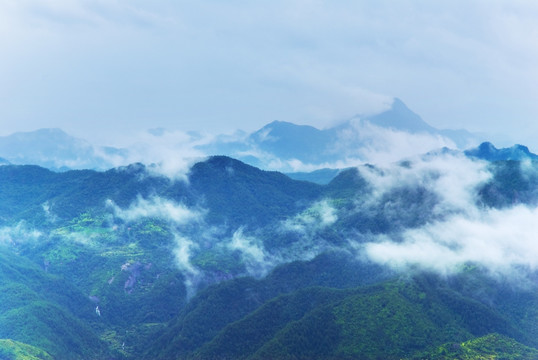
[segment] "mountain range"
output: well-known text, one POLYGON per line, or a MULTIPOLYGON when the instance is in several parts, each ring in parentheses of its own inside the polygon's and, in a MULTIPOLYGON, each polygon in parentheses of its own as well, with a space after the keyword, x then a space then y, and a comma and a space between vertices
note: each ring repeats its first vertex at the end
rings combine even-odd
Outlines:
MULTIPOLYGON (((408 269, 386 265, 366 250, 392 236, 404 245, 409 232, 427 229, 464 210, 468 203, 455 208, 451 198, 444 199, 444 175, 435 167, 442 159, 475 165, 475 161, 458 155, 442 154, 427 160, 403 161, 388 169, 371 165, 342 170, 326 186, 294 179, 277 172, 264 171, 228 157, 215 156, 191 166, 187 180, 167 179, 141 163, 105 171, 83 170, 56 172, 32 165, 5 165, 0 168, 0 270, 1 277, 0 352, 4 358, 65 359, 265 359, 270 358, 339 359, 464 358, 538 358, 536 326, 538 302, 534 272, 493 277, 489 262, 466 260, 447 274, 416 264, 408 269), (401 181, 405 173, 416 177, 428 165, 434 166, 414 180, 401 181), (395 173, 400 180, 380 191, 379 184, 391 180, 395 173)), ((471 188, 477 211, 512 211, 515 203, 530 207, 538 203, 538 174, 512 160, 500 160, 478 165, 490 174, 471 188)))
MULTIPOLYGON (((351 161, 365 162, 370 159, 364 153, 364 149, 390 146, 388 136, 395 132, 403 134, 426 136, 435 144, 448 145, 463 149, 470 144, 477 144, 481 137, 463 130, 438 130, 426 123, 420 116, 413 112, 400 100, 396 98, 389 109, 376 115, 356 116, 335 126, 321 130, 307 125, 297 125, 289 122, 275 121, 250 134, 241 134, 237 136, 219 136, 197 144, 198 137, 195 133, 189 135, 193 140, 192 148, 205 155, 226 155, 263 169, 293 172, 302 167, 312 170, 336 165, 340 167, 351 161)), ((94 146, 85 140, 72 137, 59 129, 41 129, 32 132, 20 133, 0 137, 0 157, 13 164, 34 164, 57 171, 73 169, 87 169, 106 170, 121 164, 126 165, 134 161, 148 161, 133 149, 98 146, 94 146)), ((161 128, 159 131, 152 130, 147 133, 158 143, 167 131, 161 128)), ((151 161, 159 162, 164 159, 156 158, 151 161)), ((415 141, 424 141, 423 137, 415 141)))
MULTIPOLYGON (((444 147, 383 163, 360 162, 355 166, 323 167, 328 164, 342 164, 376 142, 367 136, 406 134, 414 139, 447 138, 457 133, 433 129, 396 98, 390 110, 370 117, 356 118, 326 130, 276 121, 237 141, 218 139, 197 149, 209 153, 222 149, 221 155, 210 155, 190 163, 180 177, 161 172, 158 163, 133 163, 114 167, 107 157, 133 159, 130 149, 99 148, 54 129, 1 137, 0 143, 0 230, 0 359, 486 359, 538 359, 538 267, 534 233, 538 208, 538 158, 522 145, 499 149, 487 141, 466 150, 444 147), (251 165, 275 161, 316 165, 316 171, 285 173, 251 165), (343 140, 363 140, 348 149, 356 152, 335 151, 335 144, 350 144, 343 140), (243 154, 241 160, 224 154, 243 154)), ((474 136, 462 131, 464 144, 474 136)), ((166 132, 153 131, 157 139, 166 132)))
POLYGON ((354 159, 364 162, 369 159, 363 154, 363 149, 375 146, 390 146, 388 137, 394 132, 410 135, 421 135, 435 139, 442 143, 449 143, 458 148, 464 148, 479 141, 480 137, 465 130, 439 130, 429 125, 418 115, 412 111, 399 99, 395 98, 390 108, 378 114, 365 116, 356 116, 335 126, 320 130, 314 127, 306 125, 297 125, 289 122, 275 121, 248 135, 238 140, 231 140, 227 137, 219 138, 212 143, 200 148, 208 153, 229 155, 257 167, 268 168, 271 163, 299 163, 313 166, 318 168, 322 165, 341 163, 354 159))

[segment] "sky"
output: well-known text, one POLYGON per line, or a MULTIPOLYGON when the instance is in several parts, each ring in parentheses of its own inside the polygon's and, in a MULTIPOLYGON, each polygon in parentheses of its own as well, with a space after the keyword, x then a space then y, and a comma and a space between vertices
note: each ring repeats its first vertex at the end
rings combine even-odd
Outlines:
POLYGON ((427 122, 436 128, 464 128, 471 131, 492 133, 492 139, 525 144, 538 153, 538 2, 513 0, 463 1, 349 1, 279 0, 266 1, 98 0, 0 0, 0 135, 51 127, 61 128, 70 134, 103 144, 114 145, 114 140, 146 129, 159 128, 230 133, 237 129, 253 131, 274 120, 287 121, 324 128, 359 114, 370 114, 384 109, 393 97, 398 97, 427 122))

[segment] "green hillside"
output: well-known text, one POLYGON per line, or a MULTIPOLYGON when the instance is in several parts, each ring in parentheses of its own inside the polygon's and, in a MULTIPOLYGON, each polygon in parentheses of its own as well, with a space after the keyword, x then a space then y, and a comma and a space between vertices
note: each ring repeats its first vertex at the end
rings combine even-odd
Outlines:
POLYGON ((0 358, 4 360, 51 360, 53 359, 49 354, 42 350, 36 347, 30 345, 15 341, 7 339, 0 339, 0 358))
POLYGON ((502 360, 514 360, 518 359, 523 360, 533 360, 538 359, 538 350, 524 345, 512 339, 505 336, 493 333, 488 335, 460 343, 448 343, 438 347, 434 350, 416 355, 408 359, 419 360, 425 359, 432 360, 502 360))
MULTIPOLYGON (((538 296, 535 273, 523 267, 513 269, 519 278, 497 276, 481 264, 463 263, 456 272, 441 275, 414 267, 402 269, 384 267, 364 256, 364 243, 386 239, 403 242, 403 232, 421 229, 458 212, 443 213, 445 200, 430 183, 440 176, 438 172, 429 172, 419 181, 397 181, 383 191, 370 179, 385 175, 385 170, 370 166, 342 171, 327 185, 294 180, 282 174, 260 170, 230 158, 218 156, 192 166, 186 181, 169 179, 152 172, 151 168, 138 164, 102 172, 85 170, 57 173, 34 166, 0 166, 0 335, 2 356, 9 358, 100 359, 380 359, 418 358, 438 354, 453 356, 531 356, 538 345, 538 296)), ((515 161, 489 163, 491 176, 471 190, 476 208, 501 210, 517 204, 531 207, 538 202, 538 176, 515 161)), ((413 163, 394 164, 396 173, 412 171, 413 163)))
POLYGON ((323 288, 308 288, 275 298, 242 319, 227 326, 211 341, 195 352, 194 358, 209 359, 241 358, 256 359, 278 358, 313 359, 335 358, 342 359, 399 359, 423 349, 450 341, 461 341, 495 331, 520 338, 525 336, 508 323, 505 318, 494 310, 469 298, 465 298, 446 288, 439 292, 442 283, 430 283, 421 278, 411 281, 393 281, 378 285, 342 290, 323 288), (470 316, 463 316, 467 311, 470 316))
POLYGON ((0 248, 0 276, 2 280, 0 286, 0 325, 0 338, 10 339, 31 345, 44 350, 54 357, 61 357, 68 353, 71 359, 84 359, 90 357, 102 356, 108 352, 105 344, 100 340, 97 332, 98 324, 93 311, 94 307, 90 300, 70 284, 61 278, 44 272, 26 259, 8 252, 0 248))

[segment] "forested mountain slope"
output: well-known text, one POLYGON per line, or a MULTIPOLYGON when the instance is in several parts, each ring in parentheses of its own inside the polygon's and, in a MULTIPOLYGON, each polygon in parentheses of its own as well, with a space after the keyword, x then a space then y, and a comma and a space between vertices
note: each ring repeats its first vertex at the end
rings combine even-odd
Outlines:
MULTIPOLYGON (((487 162, 447 153, 381 167, 369 165, 343 170, 327 185, 294 180, 280 173, 263 171, 222 155, 193 165, 185 175, 167 179, 141 163, 102 172, 83 170, 58 173, 35 166, 0 165, 0 298, 0 353, 11 359, 20 356, 66 359, 99 359, 340 358, 389 359, 410 358, 438 351, 453 354, 446 344, 496 341, 512 348, 496 352, 514 355, 514 347, 532 356, 538 344, 538 298, 532 238, 527 238, 537 202, 538 166, 533 161, 505 161, 487 162), (519 219, 517 232, 506 231, 504 219, 519 219), (482 241, 486 242, 488 251, 481 250, 482 241), (498 248, 505 256, 496 257, 498 248)), ((481 348, 461 346, 478 354, 481 348)))

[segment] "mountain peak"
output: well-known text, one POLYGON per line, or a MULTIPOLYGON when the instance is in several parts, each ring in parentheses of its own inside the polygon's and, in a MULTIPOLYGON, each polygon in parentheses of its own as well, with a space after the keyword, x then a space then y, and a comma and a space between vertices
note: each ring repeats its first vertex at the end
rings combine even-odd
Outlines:
POLYGON ((503 148, 499 149, 495 147, 492 143, 488 142, 483 142, 476 148, 470 149, 465 151, 465 155, 472 157, 490 161, 507 160, 538 159, 538 155, 531 153, 527 146, 517 144, 509 148, 503 148))
POLYGON ((395 97, 391 106, 391 110, 392 109, 395 111, 411 111, 406 105, 400 98, 395 97))
POLYGON ((367 117, 366 120, 376 125, 383 127, 396 129, 397 130, 408 131, 412 133, 419 133, 423 132, 430 133, 435 133, 437 130, 428 124, 418 115, 409 109, 403 101, 395 97, 391 108, 379 114, 367 117))

